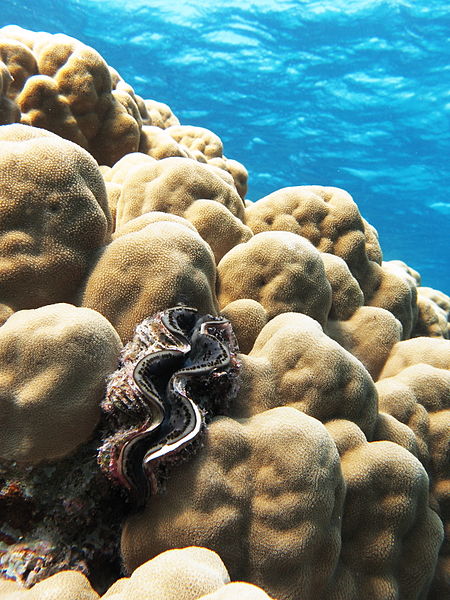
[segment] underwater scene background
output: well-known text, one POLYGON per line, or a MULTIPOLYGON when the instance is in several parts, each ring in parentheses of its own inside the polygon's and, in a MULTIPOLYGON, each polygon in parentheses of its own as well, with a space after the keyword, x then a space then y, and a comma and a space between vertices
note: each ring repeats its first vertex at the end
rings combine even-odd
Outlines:
POLYGON ((243 163, 249 171, 249 199, 256 200, 284 186, 317 184, 344 188, 352 195, 364 217, 378 230, 385 260, 402 259, 422 274, 422 284, 450 293, 449 242, 450 201, 448 189, 450 89, 448 84, 449 62, 450 5, 434 0, 359 0, 351 1, 227 0, 126 0, 12 0, 2 3, 0 26, 13 23, 32 30, 66 33, 95 48, 141 96, 168 103, 182 123, 207 127, 222 138, 226 155, 243 163))

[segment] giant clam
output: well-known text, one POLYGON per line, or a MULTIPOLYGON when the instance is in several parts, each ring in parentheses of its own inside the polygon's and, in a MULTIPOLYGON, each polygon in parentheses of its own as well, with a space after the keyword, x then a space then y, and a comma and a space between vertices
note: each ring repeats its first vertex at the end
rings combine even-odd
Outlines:
POLYGON ((238 345, 230 324, 225 318, 209 315, 199 315, 196 309, 185 306, 175 306, 144 320, 137 326, 134 337, 123 349, 118 370, 109 378, 106 395, 102 405, 105 427, 102 444, 98 452, 98 462, 103 472, 112 480, 125 488, 136 506, 142 506, 148 497, 160 489, 168 467, 183 460, 195 450, 207 420, 224 409, 237 393, 239 365, 237 357, 238 345))

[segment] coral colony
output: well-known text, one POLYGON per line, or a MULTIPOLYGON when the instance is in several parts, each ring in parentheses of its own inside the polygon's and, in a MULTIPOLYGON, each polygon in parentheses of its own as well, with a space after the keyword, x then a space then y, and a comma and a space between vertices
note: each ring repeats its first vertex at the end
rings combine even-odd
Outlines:
POLYGON ((246 167, 224 155, 221 139, 208 129, 181 124, 166 104, 141 98, 97 52, 72 38, 8 26, 0 31, 0 597, 41 599, 66 596, 96 600, 100 594, 134 600, 215 597, 283 600, 344 599, 441 600, 449 595, 448 571, 450 363, 449 296, 421 285, 420 275, 402 261, 384 261, 377 234, 345 190, 317 185, 284 188, 254 202, 248 201, 246 167))

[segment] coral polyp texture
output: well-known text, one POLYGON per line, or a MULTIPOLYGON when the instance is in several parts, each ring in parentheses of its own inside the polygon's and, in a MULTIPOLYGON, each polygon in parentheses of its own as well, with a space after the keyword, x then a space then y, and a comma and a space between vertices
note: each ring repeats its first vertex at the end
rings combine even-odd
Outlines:
POLYGON ((181 123, 167 104, 139 96, 95 50, 73 38, 7 26, 0 30, 0 592, 1 600, 38 600, 51 597, 169 600, 273 599, 278 600, 441 600, 450 596, 450 297, 421 284, 420 274, 402 260, 384 261, 376 230, 362 216, 354 199, 344 190, 327 185, 285 187, 251 203, 246 197, 248 173, 243 165, 225 156, 222 141, 213 131, 181 123))

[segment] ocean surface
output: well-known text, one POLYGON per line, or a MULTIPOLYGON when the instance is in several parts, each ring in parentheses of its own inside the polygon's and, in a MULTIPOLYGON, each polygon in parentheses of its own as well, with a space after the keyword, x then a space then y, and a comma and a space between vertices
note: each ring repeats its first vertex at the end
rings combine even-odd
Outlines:
POLYGON ((246 0, 2 0, 0 26, 13 23, 32 30, 67 33, 94 47, 141 96, 168 103, 182 123, 207 127, 223 138, 225 155, 240 161, 249 169, 249 199, 256 200, 283 186, 314 184, 335 186, 345 188, 355 199, 363 216, 378 229, 385 260, 402 259, 422 274, 422 284, 450 293, 450 59, 450 3, 434 0, 246 0))

